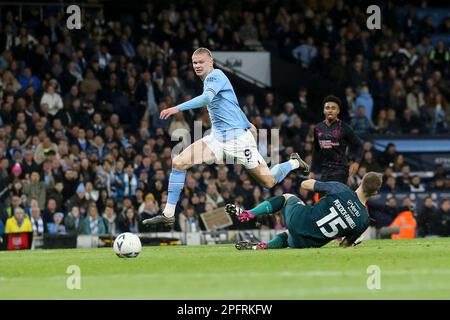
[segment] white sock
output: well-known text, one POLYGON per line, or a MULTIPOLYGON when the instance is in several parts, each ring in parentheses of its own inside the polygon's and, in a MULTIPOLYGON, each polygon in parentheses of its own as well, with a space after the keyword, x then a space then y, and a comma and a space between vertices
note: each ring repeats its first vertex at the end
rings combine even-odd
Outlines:
POLYGON ((175 213, 176 205, 177 204, 172 204, 166 203, 166 205, 163 211, 163 215, 167 217, 173 217, 175 213))
POLYGON ((296 159, 291 159, 287 161, 291 164, 293 170, 294 170, 300 167, 300 164, 298 160, 296 159))

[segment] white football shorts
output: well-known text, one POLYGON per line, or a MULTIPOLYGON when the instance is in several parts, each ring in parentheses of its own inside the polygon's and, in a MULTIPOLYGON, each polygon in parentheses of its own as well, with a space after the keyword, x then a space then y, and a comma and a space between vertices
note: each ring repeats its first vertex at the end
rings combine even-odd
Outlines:
POLYGON ((236 163, 241 164, 247 169, 252 169, 265 162, 265 161, 257 149, 257 145, 254 137, 249 129, 235 139, 230 140, 223 142, 214 137, 212 133, 202 138, 202 140, 214 154, 216 158, 216 163, 221 163, 232 164, 236 163))

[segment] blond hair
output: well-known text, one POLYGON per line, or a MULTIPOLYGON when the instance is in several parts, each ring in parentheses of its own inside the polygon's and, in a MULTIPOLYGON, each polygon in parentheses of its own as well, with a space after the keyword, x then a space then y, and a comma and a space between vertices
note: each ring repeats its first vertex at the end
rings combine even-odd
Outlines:
POLYGON ((208 49, 203 47, 199 47, 201 48, 196 49, 193 54, 194 55, 204 54, 204 53, 208 55, 211 59, 213 58, 212 55, 211 51, 208 49))

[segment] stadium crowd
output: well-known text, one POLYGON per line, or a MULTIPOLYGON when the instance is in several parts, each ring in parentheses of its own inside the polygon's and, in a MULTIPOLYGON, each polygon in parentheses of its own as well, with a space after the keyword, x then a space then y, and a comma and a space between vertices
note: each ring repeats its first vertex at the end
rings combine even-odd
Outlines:
MULTIPOLYGON (((296 61, 307 71, 334 82, 343 99, 342 116, 364 141, 364 155, 358 173, 348 181, 351 186, 356 186, 366 171, 385 172, 383 191, 390 193, 433 192, 450 188, 450 178, 443 166, 438 166, 432 179, 423 182, 392 144, 382 153, 374 151, 370 135, 376 132, 388 135, 449 134, 449 109, 450 51, 443 41, 431 44, 431 35, 450 31, 450 16, 435 30, 429 17, 417 22, 412 9, 402 25, 390 9, 381 30, 372 32, 364 28, 366 16, 364 9, 337 0, 322 8, 314 0, 295 9, 289 5, 273 6, 274 1, 265 2, 249 1, 232 10, 217 1, 199 1, 195 9, 188 10, 188 2, 158 6, 143 4, 137 17, 125 14, 119 19, 110 19, 103 10, 88 12, 81 30, 67 30, 63 14, 45 15, 43 20, 20 21, 13 10, 2 10, 0 41, 0 233, 31 230, 36 234, 50 233, 115 234, 126 231, 137 232, 171 230, 166 227, 144 227, 140 222, 159 213, 167 201, 168 170, 171 166, 172 148, 179 142, 170 140, 175 129, 192 130, 194 121, 201 120, 204 131, 211 126, 206 109, 177 114, 173 119, 161 120, 158 112, 202 93, 202 84, 192 70, 190 55, 195 48, 203 46, 215 50, 266 50, 279 52, 287 61, 296 61)), ((229 202, 235 202, 248 209, 271 196, 288 192, 299 193, 310 203, 314 196, 299 190, 302 178, 294 172, 272 190, 261 189, 239 165, 201 165, 189 170, 177 213, 176 230, 187 231, 205 229, 199 214, 212 211, 229 202)), ((281 97, 272 91, 258 97, 251 93, 241 97, 244 112, 258 129, 280 129, 279 160, 286 160, 292 152, 299 152, 310 164, 314 123, 322 120, 322 106, 308 104, 308 88, 301 87, 296 97, 281 97)), ((433 235, 450 235, 450 200, 435 204, 429 196, 415 211, 420 236, 433 235)), ((391 197, 375 223, 377 227, 389 226, 402 208, 391 197)), ((271 218, 234 226, 234 228, 282 228, 280 217, 271 218)))

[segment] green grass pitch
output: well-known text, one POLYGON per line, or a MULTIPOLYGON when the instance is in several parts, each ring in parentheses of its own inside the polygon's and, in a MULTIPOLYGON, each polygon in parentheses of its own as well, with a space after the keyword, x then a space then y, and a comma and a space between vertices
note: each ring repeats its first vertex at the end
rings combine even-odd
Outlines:
POLYGON ((231 245, 145 247, 137 259, 120 259, 113 252, 112 248, 0 252, 0 299, 204 299, 208 300, 215 299, 371 299, 450 299, 450 238, 436 239, 394 240, 377 240, 365 241, 358 247, 342 249, 334 242, 321 249, 291 249, 260 251, 238 251, 231 245), (69 276, 66 272, 70 265, 79 265, 81 273, 81 289, 69 290, 66 285, 69 276), (369 290, 367 286, 368 275, 367 268, 371 265, 379 266, 381 273, 381 288, 369 290))

